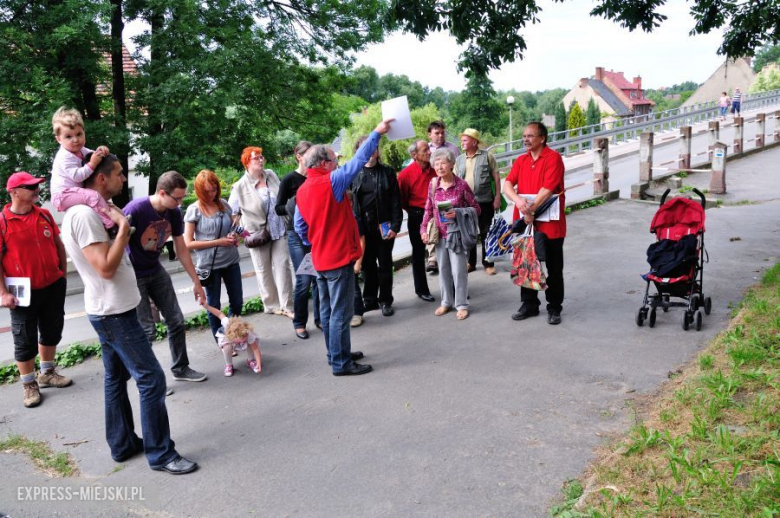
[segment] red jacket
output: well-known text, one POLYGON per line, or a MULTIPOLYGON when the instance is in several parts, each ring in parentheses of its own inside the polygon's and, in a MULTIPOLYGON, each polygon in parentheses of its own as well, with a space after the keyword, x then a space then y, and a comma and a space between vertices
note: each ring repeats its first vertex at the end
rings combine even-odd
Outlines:
POLYGON ((308 239, 312 246, 312 260, 314 268, 318 271, 326 271, 340 268, 361 258, 361 251, 357 223, 353 214, 351 205, 347 196, 340 202, 335 199, 329 172, 322 168, 310 168, 307 172, 307 179, 299 189, 296 197, 298 210, 308 225, 308 239))

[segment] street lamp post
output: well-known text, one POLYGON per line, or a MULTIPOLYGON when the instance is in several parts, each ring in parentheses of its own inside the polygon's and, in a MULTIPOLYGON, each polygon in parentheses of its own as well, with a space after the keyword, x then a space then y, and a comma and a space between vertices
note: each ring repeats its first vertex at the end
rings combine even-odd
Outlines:
POLYGON ((512 151, 513 132, 512 119, 512 108, 515 98, 511 95, 507 97, 506 101, 508 105, 509 109, 509 138, 508 151, 512 151))

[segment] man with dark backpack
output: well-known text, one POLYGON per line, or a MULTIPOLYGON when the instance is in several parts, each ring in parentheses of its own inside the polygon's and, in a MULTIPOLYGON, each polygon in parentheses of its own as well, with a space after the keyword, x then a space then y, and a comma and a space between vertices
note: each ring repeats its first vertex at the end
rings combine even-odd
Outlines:
POLYGON ((39 184, 46 179, 34 177, 26 172, 18 172, 11 175, 7 182, 7 190, 11 198, 11 203, 5 206, 0 217, 0 304, 10 309, 16 363, 20 373, 24 394, 23 403, 25 407, 34 407, 41 403, 40 387, 65 387, 71 384, 71 380, 57 372, 55 361, 56 346, 60 343, 64 322, 64 306, 66 290, 66 252, 59 236, 60 232, 49 212, 36 206, 39 196, 39 184), (35 378, 35 356, 40 353, 40 374, 35 378), (7 282, 8 277, 26 279, 17 283, 7 282))

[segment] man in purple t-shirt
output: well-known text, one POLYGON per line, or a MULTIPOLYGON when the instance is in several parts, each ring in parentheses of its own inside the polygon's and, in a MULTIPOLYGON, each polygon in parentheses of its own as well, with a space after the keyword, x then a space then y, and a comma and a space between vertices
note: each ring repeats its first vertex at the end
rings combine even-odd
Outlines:
POLYGON ((159 261, 161 251, 167 240, 172 237, 175 250, 183 267, 192 280, 195 298, 205 300, 204 292, 183 238, 183 219, 179 206, 186 194, 187 181, 178 172, 170 171, 160 176, 156 189, 156 193, 150 196, 132 200, 123 210, 125 215, 131 218, 136 231, 130 238, 127 251, 134 269, 141 300, 137 308, 138 318, 151 343, 155 340, 156 330, 150 302, 150 297, 162 315, 166 323, 172 362, 171 369, 174 380, 198 382, 206 380, 206 375, 190 368, 186 346, 186 330, 183 315, 170 277, 159 261))

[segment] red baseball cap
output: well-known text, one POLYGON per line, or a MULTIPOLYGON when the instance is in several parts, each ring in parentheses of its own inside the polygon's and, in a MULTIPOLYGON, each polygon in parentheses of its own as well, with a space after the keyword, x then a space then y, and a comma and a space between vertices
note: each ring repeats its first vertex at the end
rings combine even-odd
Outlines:
POLYGON ((46 178, 37 178, 26 172, 16 172, 9 177, 7 183, 7 191, 25 185, 35 185, 46 181, 46 178))

